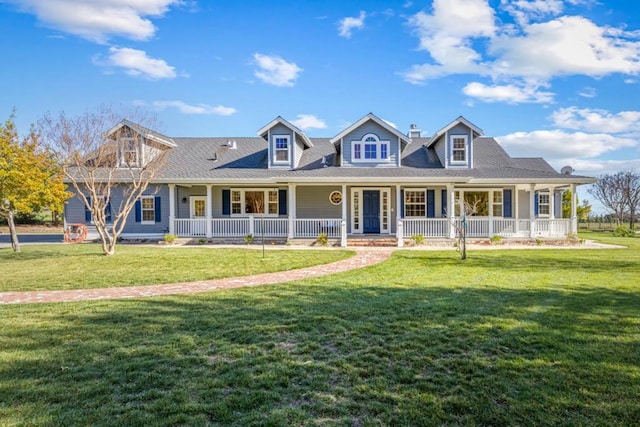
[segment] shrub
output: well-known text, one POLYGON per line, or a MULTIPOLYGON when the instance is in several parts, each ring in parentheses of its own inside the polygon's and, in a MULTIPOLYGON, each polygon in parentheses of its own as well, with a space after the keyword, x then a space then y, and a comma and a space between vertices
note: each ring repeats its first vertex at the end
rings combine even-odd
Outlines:
POLYGON ((489 239, 492 245, 493 244, 497 244, 502 242, 502 236, 498 235, 494 235, 489 239))
POLYGON ((537 238, 536 237, 535 242, 537 245, 542 245, 543 241, 541 238, 537 238))
POLYGON ((613 235, 617 237, 635 237, 636 233, 632 229, 621 226, 619 226, 614 230, 613 235))
POLYGON ((424 243, 424 236, 421 234, 415 234, 411 236, 411 240, 417 245, 420 245, 424 243))
POLYGON ((328 243, 328 237, 326 233, 320 233, 317 237, 316 242, 322 246, 326 246, 328 243))
POLYGON ((164 240, 167 244, 171 245, 174 244, 178 237, 177 235, 169 234, 165 234, 164 236, 164 240))
POLYGON ((200 245, 204 245, 206 242, 206 240, 202 238, 201 237, 198 241, 199 246, 200 245))
POLYGON ((248 235, 244 236, 244 240, 245 244, 252 244, 254 241, 254 236, 251 234, 246 234, 248 235))

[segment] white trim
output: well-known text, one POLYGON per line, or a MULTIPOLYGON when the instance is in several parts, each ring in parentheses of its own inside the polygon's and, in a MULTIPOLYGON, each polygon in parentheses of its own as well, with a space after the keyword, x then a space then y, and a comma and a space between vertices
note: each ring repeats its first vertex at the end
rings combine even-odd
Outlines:
POLYGON ((470 151, 469 136, 465 134, 448 134, 447 139, 447 143, 449 148, 448 152, 449 156, 449 166, 467 166, 469 163, 470 151), (463 138, 464 144, 464 160, 455 160, 454 158, 455 154, 454 151, 460 152, 460 149, 454 150, 454 140, 463 138))
POLYGON ((155 196, 153 195, 144 195, 140 196, 140 224, 143 225, 154 225, 156 224, 155 219, 155 213, 156 209, 155 202, 155 196), (151 210, 153 213, 153 217, 154 219, 152 221, 148 220, 144 221, 144 213, 145 211, 149 211, 151 210), (153 209, 146 209, 144 207, 144 200, 150 200, 148 199, 152 200, 153 204, 153 209))
MULTIPOLYGON (((372 113, 370 113, 365 116, 348 127, 341 132, 330 140, 331 143, 334 144, 365 123, 370 120, 374 122, 383 128, 399 138, 408 144, 410 144, 411 140, 397 129, 391 126, 385 121, 376 116, 372 113)), ((400 146, 399 149, 400 152, 400 146)))
POLYGON ((118 168, 141 168, 142 148, 141 143, 136 138, 130 137, 122 137, 117 140, 118 146, 118 168), (125 153, 135 153, 136 160, 134 164, 130 164, 126 162, 125 157, 125 153))
POLYGON ((230 217, 245 217, 257 215, 263 215, 266 217, 279 217, 279 192, 280 188, 266 188, 262 187, 260 188, 230 188, 230 217), (264 213, 257 212, 251 213, 246 213, 246 192, 264 192, 263 200, 264 206, 264 213), (274 214, 268 213, 269 209, 269 192, 275 191, 276 195, 276 213, 274 214), (240 213, 233 213, 233 192, 240 192, 240 213))
POLYGON ((433 136, 427 145, 429 147, 434 144, 437 140, 458 124, 461 123, 469 128, 472 132, 474 131, 480 136, 484 135, 483 130, 473 124, 466 119, 462 116, 460 116, 454 120, 446 126, 435 132, 433 136))
POLYGON ((207 197, 205 196, 192 196, 194 195, 190 196, 189 207, 190 205, 189 218, 192 219, 206 219, 206 209, 207 197), (195 202, 199 200, 204 201, 205 203, 205 214, 202 216, 195 216, 195 202))
POLYGON ((389 163, 391 155, 390 150, 390 140, 380 140, 378 136, 372 133, 367 133, 359 140, 351 140, 351 163, 389 163), (373 145, 376 147, 375 152, 375 158, 366 158, 365 154, 366 152, 365 145, 373 145), (355 158, 355 146, 360 144, 360 158, 355 158), (386 158, 381 158, 383 145, 386 147, 386 158), (368 139, 373 139, 373 141, 368 141, 368 139))
MULTIPOLYGON (((280 116, 276 117, 276 118, 260 129, 258 130, 257 134, 264 138, 264 135, 270 133, 270 131, 275 125, 279 123, 287 127, 295 133, 300 135, 305 145, 309 148, 313 147, 313 144, 304 132, 296 126, 291 123, 280 116)), ((268 136, 267 141, 271 140, 268 136)))
POLYGON ((391 189, 388 187, 359 187, 355 188, 351 188, 350 194, 351 204, 350 208, 351 218, 351 227, 350 229, 352 234, 364 234, 363 225, 363 205, 362 203, 364 191, 379 191, 379 210, 380 218, 379 222, 380 230, 380 234, 390 234, 391 232, 392 217, 391 198, 391 189), (355 203, 356 193, 358 196, 358 216, 355 215, 355 203), (383 202, 384 200, 383 193, 387 193, 387 205, 385 211, 383 202), (387 221, 387 228, 383 228, 383 219, 386 214, 387 221), (358 220, 359 230, 355 230, 355 223, 356 219, 358 220))
POLYGON ((272 165, 285 165, 289 166, 292 162, 291 160, 293 152, 292 147, 292 139, 291 135, 285 134, 271 134, 272 159, 272 165), (284 152, 285 150, 276 148, 276 139, 282 139, 286 140, 287 144, 286 153, 287 151, 287 160, 277 160, 277 152, 284 152))

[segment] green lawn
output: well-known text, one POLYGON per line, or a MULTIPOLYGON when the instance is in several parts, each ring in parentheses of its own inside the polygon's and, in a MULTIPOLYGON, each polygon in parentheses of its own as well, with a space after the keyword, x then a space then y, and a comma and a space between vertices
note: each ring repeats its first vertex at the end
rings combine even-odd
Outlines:
POLYGON ((10 249, 0 249, 0 291, 15 291, 89 288, 155 284, 223 278, 294 269, 337 261, 353 255, 353 251, 303 250, 266 250, 264 258, 261 250, 206 247, 168 247, 148 245, 144 246, 118 245, 115 256, 102 256, 99 245, 93 244, 76 245, 23 245, 21 253, 15 253, 10 249))
POLYGON ((624 426, 639 425, 640 406, 640 239, 606 239, 630 245, 631 249, 601 250, 535 250, 469 251, 469 259, 462 263, 455 252, 399 251, 387 262, 361 270, 288 284, 182 296, 99 302, 5 306, 0 309, 0 425, 335 425, 356 426, 379 425, 583 425, 624 426))

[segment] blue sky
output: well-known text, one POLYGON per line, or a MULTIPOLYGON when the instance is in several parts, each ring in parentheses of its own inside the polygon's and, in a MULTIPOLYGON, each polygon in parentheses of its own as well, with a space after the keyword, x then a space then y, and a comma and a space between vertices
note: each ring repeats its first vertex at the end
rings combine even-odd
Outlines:
POLYGON ((155 112, 164 127, 158 130, 172 136, 250 136, 279 114, 305 130, 309 136, 331 137, 370 111, 406 132, 413 122, 429 136, 461 114, 496 139, 514 156, 543 156, 556 168, 571 164, 579 174, 595 176, 620 170, 640 170, 640 19, 635 1, 539 0, 334 1, 291 1, 65 0, 0 0, 1 49, 4 63, 0 70, 0 115, 7 119, 15 106, 19 128, 23 133, 46 112, 77 114, 105 103, 123 109, 136 106, 155 112))

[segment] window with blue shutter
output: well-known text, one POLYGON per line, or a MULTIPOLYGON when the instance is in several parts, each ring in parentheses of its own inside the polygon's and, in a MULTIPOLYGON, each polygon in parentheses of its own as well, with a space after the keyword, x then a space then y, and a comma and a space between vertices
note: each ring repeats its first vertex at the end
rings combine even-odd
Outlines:
POLYGON ((90 208, 88 207, 92 205, 92 200, 90 196, 87 196, 87 201, 89 206, 85 205, 85 222, 90 223, 92 220, 92 213, 90 208))
POLYGON ((508 189, 504 189, 506 190, 503 190, 503 217, 508 218, 509 218, 513 217, 512 208, 512 190, 508 189))
POLYGON ((404 194, 404 190, 400 190, 401 198, 400 214, 401 218, 404 218, 405 214, 405 203, 404 194))
POLYGON ((427 217, 432 218, 436 217, 435 216, 435 190, 431 189, 429 189, 428 191, 427 189, 426 200, 427 205, 426 209, 427 217))
POLYGON ((142 214, 141 201, 139 200, 138 199, 135 203, 134 212, 135 210, 135 221, 136 223, 140 223, 142 219, 142 214))
POLYGON ((285 189, 280 189, 278 192, 279 215, 287 215, 287 190, 285 189))
POLYGON ((222 192, 222 214, 225 215, 230 215, 231 213, 231 191, 228 189, 223 189, 222 192))
POLYGON ((155 222, 158 223, 162 221, 161 212, 161 203, 160 205, 161 198, 158 196, 156 196, 155 199, 155 222))

